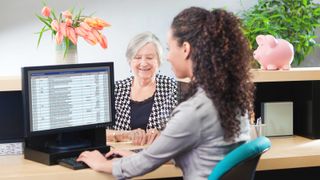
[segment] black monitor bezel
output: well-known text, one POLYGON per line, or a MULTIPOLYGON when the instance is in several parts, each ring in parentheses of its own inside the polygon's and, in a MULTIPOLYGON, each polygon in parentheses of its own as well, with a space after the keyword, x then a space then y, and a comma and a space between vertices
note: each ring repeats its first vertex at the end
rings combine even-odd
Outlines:
POLYGON ((55 134, 71 132, 79 131, 89 129, 101 128, 105 128, 114 124, 115 116, 115 111, 114 80, 114 67, 113 62, 101 62, 97 63, 93 63, 69 64, 58 65, 36 66, 22 67, 22 92, 23 102, 24 120, 24 124, 25 128, 24 135, 26 138, 35 136, 55 134), (32 132, 30 127, 31 123, 30 117, 29 94, 29 87, 30 83, 29 81, 28 74, 30 71, 41 70, 67 69, 78 68, 102 67, 106 67, 106 66, 110 68, 110 86, 111 90, 110 94, 111 106, 111 121, 109 122, 102 123, 91 125, 86 125, 74 127, 61 128, 49 130, 36 131, 32 132))

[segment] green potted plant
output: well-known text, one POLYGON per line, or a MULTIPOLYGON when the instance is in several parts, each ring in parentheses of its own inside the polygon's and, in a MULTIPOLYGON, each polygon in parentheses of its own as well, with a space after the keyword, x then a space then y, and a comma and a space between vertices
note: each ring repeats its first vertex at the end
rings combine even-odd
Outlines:
POLYGON ((294 59, 292 65, 295 66, 299 65, 311 51, 315 47, 320 45, 313 39, 317 38, 316 34, 316 30, 320 25, 320 4, 314 3, 313 0, 259 0, 257 4, 251 8, 241 12, 240 16, 243 22, 244 32, 250 43, 252 49, 257 49, 257 44, 255 39, 258 34, 270 34, 278 38, 284 39, 293 44, 295 52, 294 59))

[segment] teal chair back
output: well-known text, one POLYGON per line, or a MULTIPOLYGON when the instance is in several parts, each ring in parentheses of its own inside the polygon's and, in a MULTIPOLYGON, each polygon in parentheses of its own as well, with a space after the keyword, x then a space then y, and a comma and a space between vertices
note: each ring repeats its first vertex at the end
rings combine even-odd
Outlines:
POLYGON ((225 156, 223 160, 222 160, 217 164, 208 178, 210 180, 239 180, 237 179, 246 180, 253 180, 255 175, 256 168, 261 155, 268 150, 271 146, 271 141, 266 137, 262 136, 247 142, 241 145, 233 150, 225 156))

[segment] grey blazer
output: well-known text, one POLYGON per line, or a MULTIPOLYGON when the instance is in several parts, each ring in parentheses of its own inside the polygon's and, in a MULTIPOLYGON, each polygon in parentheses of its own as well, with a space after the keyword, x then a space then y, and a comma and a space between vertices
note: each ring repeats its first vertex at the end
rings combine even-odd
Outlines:
MULTIPOLYGON (((177 85, 176 81, 172 78, 162 75, 156 75, 156 90, 154 100, 154 102, 147 126, 147 129, 155 128, 161 131, 167 122, 170 114, 177 104, 177 85)), ((133 81, 133 77, 132 77, 119 81, 115 82, 115 109, 116 109, 114 130, 131 130, 130 122, 131 120, 130 114, 131 110, 130 105, 130 100, 131 86, 133 81)))
POLYGON ((206 95, 203 89, 199 88, 196 94, 186 101, 181 103, 174 111, 171 119, 159 137, 146 149, 137 154, 114 161, 113 164, 112 174, 118 179, 125 179, 144 174, 153 170, 171 159, 175 159, 176 165, 182 169, 184 179, 196 180, 207 179, 209 174, 218 162, 231 150, 240 144, 239 142, 250 140, 249 125, 249 120, 247 116, 238 118, 241 122, 240 131, 240 135, 236 138, 234 142, 227 142, 223 140, 224 132, 220 124, 218 113, 213 103, 206 95))

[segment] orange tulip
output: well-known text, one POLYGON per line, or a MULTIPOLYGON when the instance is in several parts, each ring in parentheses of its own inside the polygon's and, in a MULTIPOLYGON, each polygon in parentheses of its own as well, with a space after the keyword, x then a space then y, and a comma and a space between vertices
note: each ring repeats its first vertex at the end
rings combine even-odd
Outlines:
POLYGON ((81 27, 87 31, 91 31, 92 28, 86 23, 85 22, 81 22, 80 24, 80 28, 81 27))
POLYGON ((62 42, 63 38, 63 34, 62 33, 58 31, 56 34, 55 39, 57 44, 60 45, 62 42))
POLYGON ((59 30, 63 35, 64 36, 66 37, 67 36, 66 27, 67 29, 66 23, 60 23, 60 29, 59 30))
POLYGON ((97 30, 102 30, 104 27, 103 26, 95 25, 93 28, 97 30))
POLYGON ((84 37, 88 35, 87 31, 83 28, 80 26, 81 27, 76 27, 75 30, 76 34, 82 37, 84 37))
POLYGON ((96 43, 96 42, 91 40, 86 37, 88 36, 82 38, 87 42, 92 45, 95 45, 96 43))
POLYGON ((111 25, 102 19, 97 17, 95 17, 95 21, 96 20, 98 25, 105 27, 107 27, 111 26, 111 25))
POLYGON ((64 11, 63 13, 62 11, 62 16, 65 18, 72 19, 72 13, 69 11, 64 11))
POLYGON ((86 23, 91 27, 93 27, 95 24, 95 22, 93 18, 85 18, 84 22, 86 23))
POLYGON ((102 40, 101 34, 95 29, 91 29, 93 30, 91 31, 97 41, 100 43, 102 40))
POLYGON ((106 36, 102 35, 101 34, 102 40, 103 41, 99 42, 99 43, 102 48, 106 49, 108 46, 107 44, 107 40, 106 36))
POLYGON ((96 38, 91 31, 88 31, 87 37, 86 35, 84 38, 84 39, 88 39, 89 40, 93 43, 94 43, 94 46, 97 42, 97 39, 96 38))
POLYGON ((66 18, 65 22, 67 27, 68 26, 72 26, 73 21, 71 20, 73 19, 68 18, 66 18))
POLYGON ((51 28, 56 31, 59 31, 59 24, 57 20, 53 20, 51 23, 51 28))
POLYGON ((66 28, 67 36, 71 41, 74 45, 77 45, 77 36, 74 29, 70 27, 68 27, 66 28))
POLYGON ((51 9, 49 7, 45 6, 44 6, 41 12, 42 15, 46 17, 49 17, 51 12, 51 9))
POLYGON ((111 25, 109 24, 105 21, 102 19, 95 17, 93 18, 87 18, 83 21, 85 22, 90 26, 98 30, 102 30, 104 27, 109 26, 111 25))

